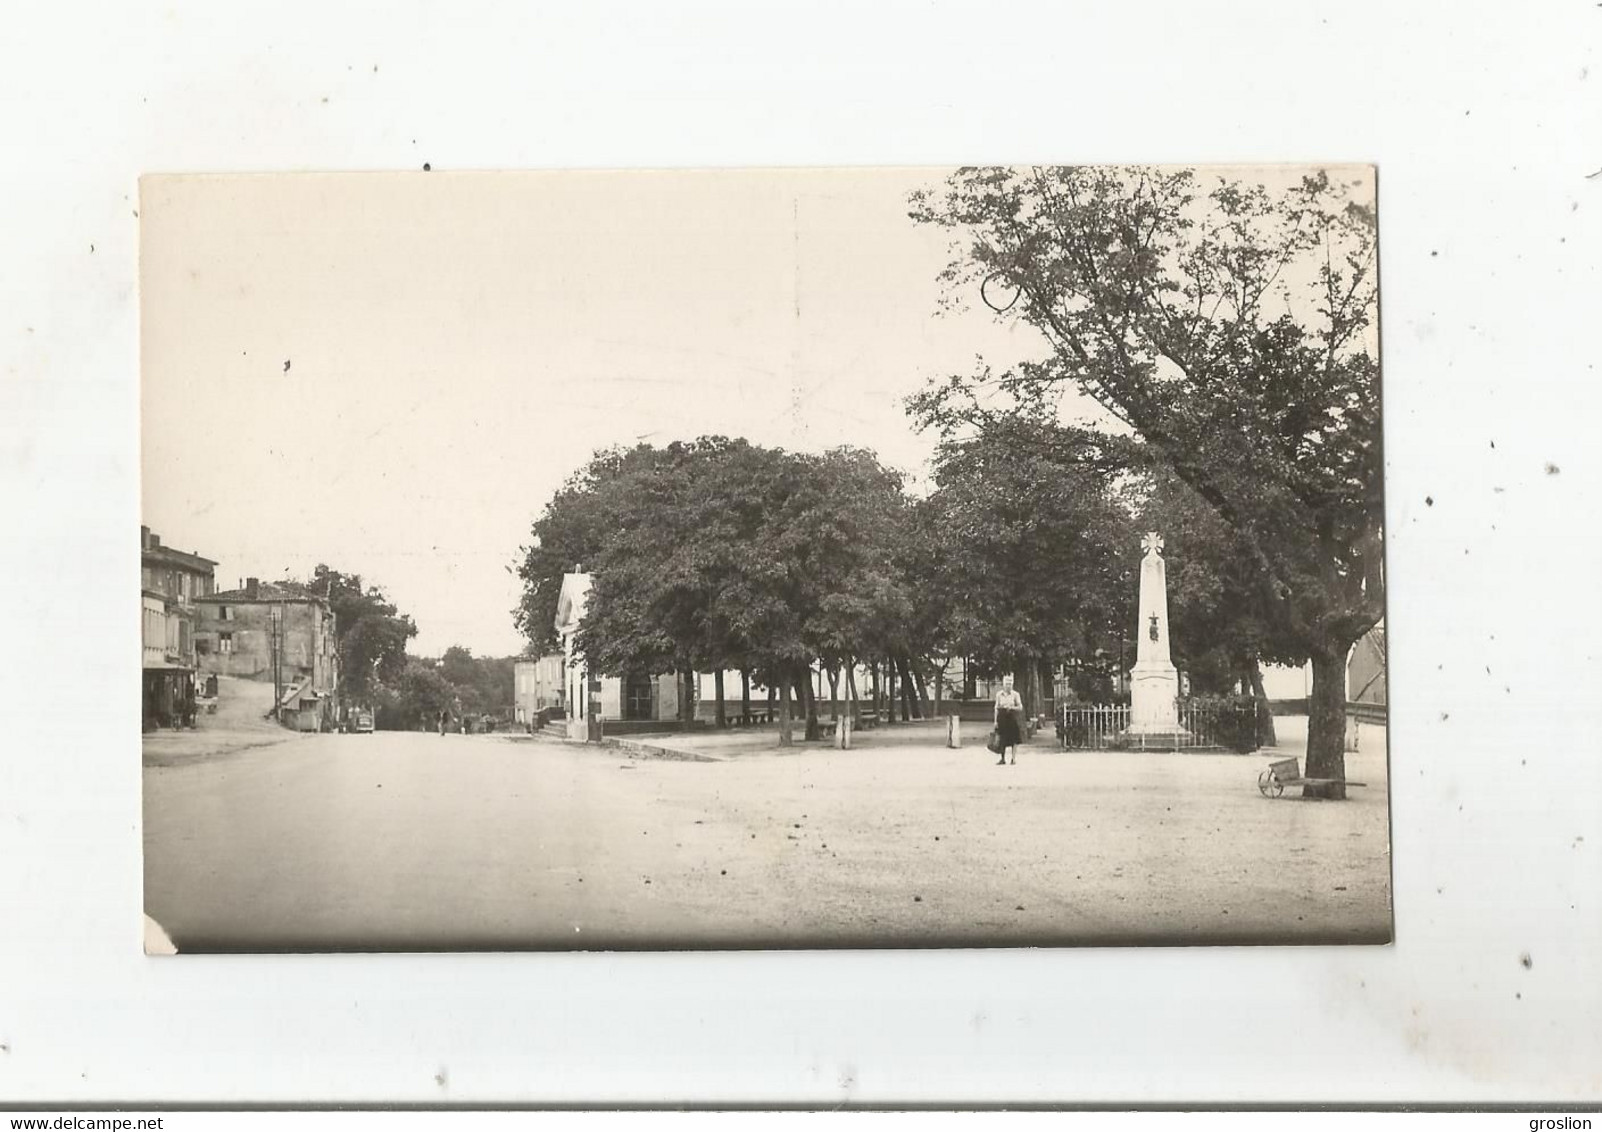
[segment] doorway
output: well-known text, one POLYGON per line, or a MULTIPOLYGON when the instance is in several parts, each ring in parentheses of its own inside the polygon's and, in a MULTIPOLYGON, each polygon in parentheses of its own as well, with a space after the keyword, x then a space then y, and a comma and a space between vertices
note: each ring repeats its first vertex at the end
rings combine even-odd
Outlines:
POLYGON ((648 674, 630 674, 625 678, 623 692, 623 719, 627 721, 648 721, 654 718, 653 704, 654 678, 648 674))

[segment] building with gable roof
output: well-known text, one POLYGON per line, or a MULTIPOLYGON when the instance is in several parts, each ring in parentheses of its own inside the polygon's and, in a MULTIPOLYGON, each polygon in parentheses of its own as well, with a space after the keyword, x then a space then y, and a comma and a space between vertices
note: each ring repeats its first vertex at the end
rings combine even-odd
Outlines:
POLYGON ((276 710, 283 723, 300 730, 321 730, 332 726, 337 715, 338 658, 335 616, 325 596, 304 585, 288 581, 268 583, 249 577, 241 588, 211 593, 197 599, 196 653, 201 673, 273 682, 278 690, 276 710))

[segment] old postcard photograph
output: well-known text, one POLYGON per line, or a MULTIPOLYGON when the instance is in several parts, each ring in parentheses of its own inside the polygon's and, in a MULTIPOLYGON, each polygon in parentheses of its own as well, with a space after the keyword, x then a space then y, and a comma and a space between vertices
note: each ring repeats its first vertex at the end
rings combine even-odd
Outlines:
POLYGON ((1392 921, 1376 174, 1372 166, 1148 166, 153 175, 140 181, 142 752, 145 941, 148 952, 644 950, 1390 943, 1392 921))

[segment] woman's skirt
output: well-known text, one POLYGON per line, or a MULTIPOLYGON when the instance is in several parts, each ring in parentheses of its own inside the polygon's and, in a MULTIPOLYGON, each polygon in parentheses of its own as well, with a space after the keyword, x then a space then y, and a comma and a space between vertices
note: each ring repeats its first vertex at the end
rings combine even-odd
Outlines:
POLYGON ((1005 747, 1018 745, 1022 742, 1021 725, 1018 711, 1003 709, 998 712, 997 723, 997 729, 1001 745, 1005 747))

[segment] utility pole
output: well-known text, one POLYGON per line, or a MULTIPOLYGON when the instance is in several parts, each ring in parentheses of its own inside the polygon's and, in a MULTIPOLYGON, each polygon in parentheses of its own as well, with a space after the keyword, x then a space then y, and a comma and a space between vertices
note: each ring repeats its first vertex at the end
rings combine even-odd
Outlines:
POLYGON ((282 629, 282 605, 275 605, 269 608, 271 658, 274 687, 273 718, 277 721, 281 721, 281 702, 283 693, 281 681, 281 652, 280 645, 282 629))

